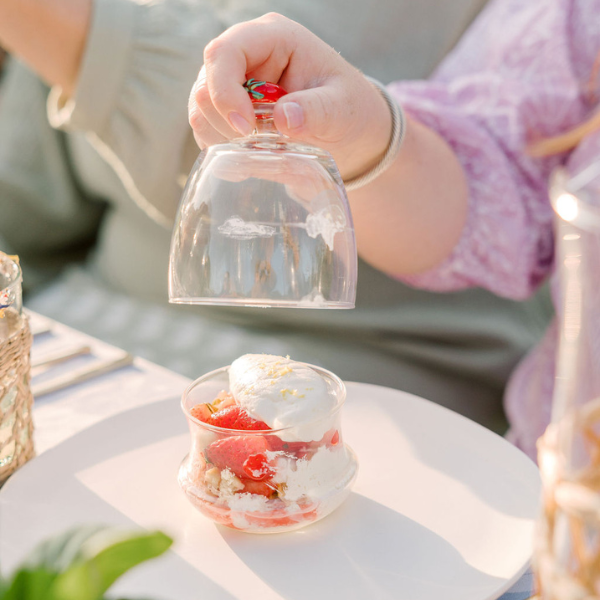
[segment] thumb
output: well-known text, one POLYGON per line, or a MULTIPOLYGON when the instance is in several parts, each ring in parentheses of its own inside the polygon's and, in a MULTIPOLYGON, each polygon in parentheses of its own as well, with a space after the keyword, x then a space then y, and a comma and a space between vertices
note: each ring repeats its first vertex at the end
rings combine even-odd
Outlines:
POLYGON ((338 143, 343 139, 350 128, 352 111, 351 102, 344 94, 341 87, 333 84, 329 84, 321 87, 290 93, 279 100, 274 109, 274 122, 280 132, 296 139, 325 146, 338 143))

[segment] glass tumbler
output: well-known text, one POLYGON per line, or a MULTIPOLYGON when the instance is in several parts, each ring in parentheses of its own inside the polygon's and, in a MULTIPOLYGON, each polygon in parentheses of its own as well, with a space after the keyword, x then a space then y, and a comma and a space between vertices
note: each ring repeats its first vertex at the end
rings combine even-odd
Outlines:
POLYGON ((30 389, 30 359, 31 337, 27 317, 22 314, 21 270, 17 261, 12 257, 0 252, 0 485, 19 467, 32 457, 34 453, 32 434, 33 428, 31 413, 33 399, 30 389))
POLYGON ((556 261, 559 280, 557 311, 560 327, 560 334, 551 425, 538 443, 539 461, 543 483, 543 511, 538 523, 534 564, 544 600, 596 599, 600 597, 600 163, 596 163, 572 177, 562 169, 555 174, 551 188, 551 200, 556 213, 556 261))
POLYGON ((322 377, 335 401, 331 412, 317 421, 299 423, 293 426, 279 429, 244 431, 217 427, 196 419, 190 412, 195 405, 211 403, 229 391, 228 366, 214 371, 196 380, 183 394, 182 409, 187 419, 191 435, 191 449, 180 466, 178 479, 181 487, 192 504, 216 523, 249 533, 273 533, 295 530, 315 522, 333 512, 348 496, 357 473, 357 461, 354 453, 343 441, 340 423, 340 414, 346 393, 344 384, 339 378, 326 370, 311 366, 322 377))
POLYGON ((257 127, 251 136, 211 146, 202 152, 192 170, 182 197, 172 237, 169 272, 169 298, 171 303, 304 308, 354 308, 357 277, 357 255, 353 224, 344 186, 332 156, 324 150, 291 140, 278 132, 273 121, 273 105, 285 92, 277 86, 263 82, 246 83, 254 104, 257 127))

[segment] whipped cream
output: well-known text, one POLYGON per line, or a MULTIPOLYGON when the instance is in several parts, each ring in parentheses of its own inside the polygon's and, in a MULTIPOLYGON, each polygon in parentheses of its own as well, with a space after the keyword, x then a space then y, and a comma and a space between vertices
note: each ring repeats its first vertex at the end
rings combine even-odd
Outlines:
POLYGON ((356 470, 355 464, 351 460, 345 447, 341 446, 334 449, 329 449, 322 445, 310 459, 294 460, 281 455, 282 453, 267 453, 270 460, 276 460, 276 472, 272 482, 285 484, 282 488, 282 497, 287 501, 296 501, 303 497, 316 498, 321 498, 346 487, 355 474, 356 470))
POLYGON ((229 370, 230 390, 238 404, 244 408, 251 416, 264 422, 272 429, 288 427, 292 429, 277 435, 286 441, 319 441, 332 425, 329 417, 337 402, 335 395, 329 392, 325 380, 314 370, 308 366, 280 356, 247 354, 234 361, 229 370))

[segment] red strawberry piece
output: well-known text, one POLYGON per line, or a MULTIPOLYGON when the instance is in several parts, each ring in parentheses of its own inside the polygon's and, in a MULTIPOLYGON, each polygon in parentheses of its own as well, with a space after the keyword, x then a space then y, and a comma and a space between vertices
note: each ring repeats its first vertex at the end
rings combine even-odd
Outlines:
POLYGON ((310 447, 315 450, 324 445, 329 446, 334 446, 338 444, 340 440, 340 435, 337 429, 329 429, 319 441, 315 442, 311 442, 310 447))
POLYGON ((275 435, 268 435, 264 437, 267 442, 269 449, 274 452, 283 451, 285 446, 288 444, 275 435))
POLYGON ((209 422, 211 416, 213 412, 209 404, 197 404, 191 408, 190 412, 191 416, 197 419, 202 422, 209 422))
POLYGON ((287 94, 287 93, 281 86, 265 81, 259 81, 254 79, 250 79, 245 82, 244 87, 249 94, 252 102, 273 103, 277 102, 278 99, 287 94))
POLYGON ((275 452, 280 451, 289 454, 297 455, 299 453, 306 453, 309 448, 309 443, 301 441, 297 442, 287 442, 274 435, 269 435, 264 437, 267 441, 270 450, 275 452))
POLYGON ((314 456, 315 451, 307 447, 305 447, 299 450, 298 450, 294 453, 295 457, 299 460, 312 457, 313 454, 314 456))
POLYGON ((246 475, 249 479, 257 481, 264 481, 273 477, 275 473, 274 469, 270 465, 266 455, 262 453, 258 453, 248 457, 244 463, 243 468, 246 475))
POLYGON ((290 453, 295 453, 303 450, 307 448, 308 444, 306 442, 301 441, 297 442, 284 442, 283 446, 283 450, 290 453))
POLYGON ((244 464, 248 458, 254 455, 261 454, 265 456, 269 446, 263 436, 234 436, 220 439, 214 442, 207 447, 204 452, 207 460, 215 466, 221 469, 229 468, 236 476, 243 478, 247 478, 247 474, 244 468, 244 464))
POLYGON ((244 484, 244 489, 239 493, 248 493, 260 495, 264 496, 269 498, 275 494, 276 490, 267 483, 263 481, 254 481, 250 479, 241 479, 244 484))
POLYGON ((265 423, 251 417, 244 409, 237 405, 233 405, 213 413, 208 422, 213 425, 227 429, 240 430, 270 430, 269 426, 265 423))

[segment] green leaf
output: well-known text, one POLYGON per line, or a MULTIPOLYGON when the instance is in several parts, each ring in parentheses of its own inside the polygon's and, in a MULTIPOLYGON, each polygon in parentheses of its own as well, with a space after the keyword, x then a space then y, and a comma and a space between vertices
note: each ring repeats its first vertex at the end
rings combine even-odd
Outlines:
POLYGON ((82 550, 89 541, 94 539, 98 535, 111 530, 103 525, 85 525, 76 527, 42 542, 36 546, 26 560, 26 566, 31 569, 41 567, 54 572, 59 573, 69 568, 78 560, 85 560, 82 556, 82 550))
MULTIPOLYGON (((160 555, 166 551, 172 544, 172 539, 160 532, 134 535, 105 547, 82 562, 78 562, 57 576, 52 587, 52 597, 56 600, 99 600, 109 587, 122 575, 127 571, 140 563, 160 555)), ((86 548, 82 554, 86 554, 91 548, 86 548)), ((87 547, 94 540, 88 540, 87 547)))
POLYGON ((48 600, 48 591, 56 577, 56 574, 42 568, 33 570, 29 569, 20 569, 14 576, 8 588, 2 595, 2 600, 48 600))
POLYGON ((103 526, 83 526, 69 531, 44 542, 37 547, 22 568, 16 572, 10 582, 0 579, 0 600, 99 600, 116 579, 131 568, 144 561, 160 555, 170 547, 172 540, 162 533, 125 534, 103 526))

